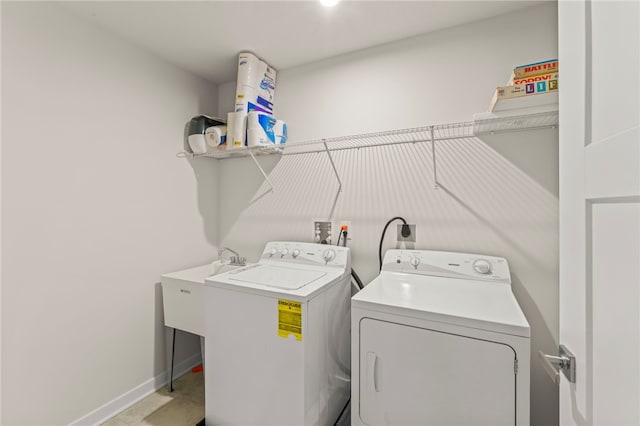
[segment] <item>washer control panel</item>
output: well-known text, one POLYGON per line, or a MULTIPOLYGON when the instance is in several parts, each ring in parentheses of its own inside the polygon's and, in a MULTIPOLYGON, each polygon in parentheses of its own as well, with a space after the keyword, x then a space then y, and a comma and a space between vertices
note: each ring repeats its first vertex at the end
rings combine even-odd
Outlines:
POLYGON ((270 262, 283 262, 297 264, 309 264, 321 266, 332 266, 344 268, 350 267, 350 251, 348 247, 336 246, 321 244, 298 242, 268 242, 261 257, 261 261, 270 262))
POLYGON ((510 272, 506 259, 499 257, 476 254, 422 250, 388 250, 385 254, 382 271, 398 272, 443 277, 511 283, 510 272))

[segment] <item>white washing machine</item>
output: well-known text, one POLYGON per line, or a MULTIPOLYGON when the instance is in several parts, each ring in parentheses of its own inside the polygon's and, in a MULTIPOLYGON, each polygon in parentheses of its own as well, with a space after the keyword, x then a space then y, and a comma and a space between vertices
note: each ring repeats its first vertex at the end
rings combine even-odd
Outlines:
POLYGON ((529 425, 530 327, 512 292, 509 268, 505 258, 469 254, 429 251, 388 250, 385 255, 381 274, 352 298, 352 383, 351 418, 354 425, 529 425))
POLYGON ((333 424, 349 398, 350 378, 350 283, 351 261, 349 248, 306 243, 284 242, 271 242, 266 245, 259 263, 208 278, 205 282, 205 342, 206 346, 205 389, 205 424, 210 425, 306 425, 333 424))

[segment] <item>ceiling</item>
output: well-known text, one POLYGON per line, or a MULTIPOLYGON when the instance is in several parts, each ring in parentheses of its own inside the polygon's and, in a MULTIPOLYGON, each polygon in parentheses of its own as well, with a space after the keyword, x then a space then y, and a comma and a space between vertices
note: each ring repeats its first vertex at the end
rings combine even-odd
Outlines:
POLYGON ((237 54, 241 51, 251 51, 277 69, 281 70, 370 47, 469 22, 494 16, 542 3, 542 1, 515 0, 507 1, 343 1, 333 8, 322 7, 317 0, 266 1, 74 1, 60 3, 67 9, 103 27, 136 45, 184 69, 218 84, 236 80, 237 54))

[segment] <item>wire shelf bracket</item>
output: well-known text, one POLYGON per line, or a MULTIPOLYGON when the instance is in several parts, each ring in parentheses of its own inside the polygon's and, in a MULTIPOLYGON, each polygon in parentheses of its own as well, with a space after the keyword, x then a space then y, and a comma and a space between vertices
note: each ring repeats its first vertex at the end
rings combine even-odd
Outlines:
POLYGON ((432 157, 433 169, 434 189, 439 189, 439 185, 437 177, 436 158, 436 148, 434 134, 434 128, 435 127, 431 126, 430 133, 431 139, 432 157))
POLYGON ((249 153, 254 163, 263 176, 265 180, 269 186, 269 189, 262 195, 266 195, 266 193, 272 192, 274 191, 274 187, 271 181, 266 173, 263 168, 257 160, 253 152, 249 150, 249 153))
POLYGON ((334 173, 339 185, 339 188, 338 193, 342 192, 342 184, 341 180, 330 151, 325 140, 323 140, 324 147, 329 159, 331 165, 333 169, 334 173))
POLYGON ((283 148, 281 146, 271 147, 251 147, 240 150, 225 150, 209 152, 202 154, 195 154, 184 151, 177 153, 175 157, 182 158, 213 158, 217 159, 234 158, 250 156, 258 170, 259 170, 269 187, 269 189, 255 199, 261 198, 270 192, 274 192, 274 186, 264 169, 258 161, 255 155, 274 155, 272 154, 282 155, 283 148))

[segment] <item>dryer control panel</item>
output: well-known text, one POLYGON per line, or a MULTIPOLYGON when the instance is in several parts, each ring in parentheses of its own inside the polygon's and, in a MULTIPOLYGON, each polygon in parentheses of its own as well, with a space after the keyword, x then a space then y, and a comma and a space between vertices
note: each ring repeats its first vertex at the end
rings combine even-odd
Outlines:
POLYGON ((350 248, 344 247, 320 244, 299 242, 268 242, 261 257, 261 262, 265 263, 280 262, 294 264, 301 264, 334 267, 345 269, 350 269, 351 265, 350 256, 350 248))
POLYGON ((388 250, 385 255, 382 270, 386 271, 425 275, 441 277, 500 282, 511 284, 509 267, 505 258, 476 254, 423 250, 388 250))

